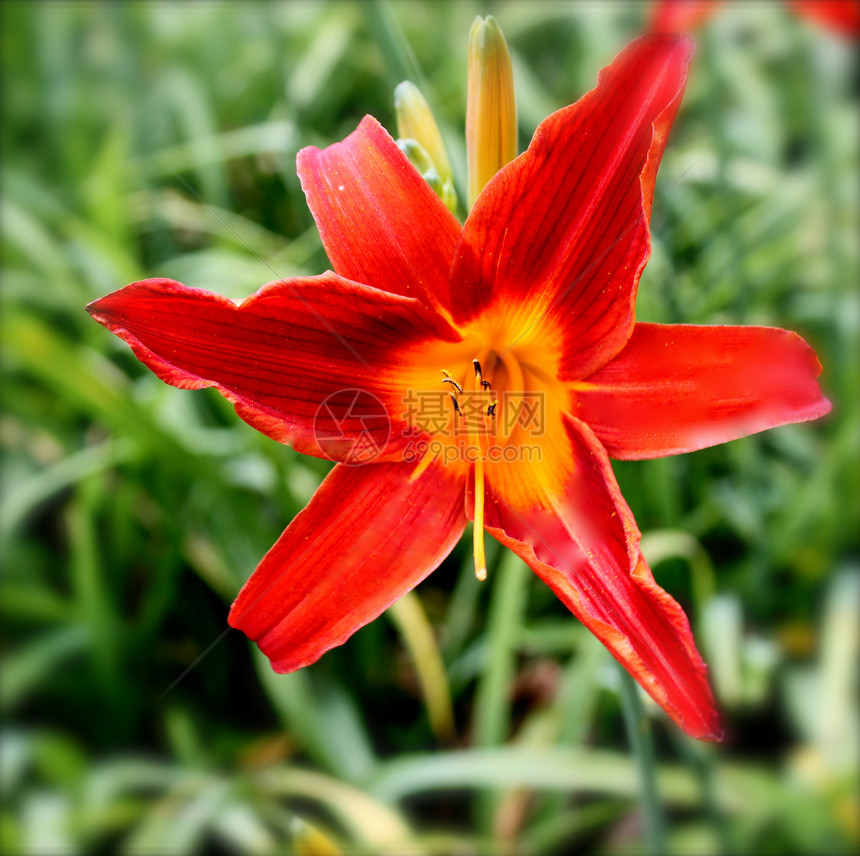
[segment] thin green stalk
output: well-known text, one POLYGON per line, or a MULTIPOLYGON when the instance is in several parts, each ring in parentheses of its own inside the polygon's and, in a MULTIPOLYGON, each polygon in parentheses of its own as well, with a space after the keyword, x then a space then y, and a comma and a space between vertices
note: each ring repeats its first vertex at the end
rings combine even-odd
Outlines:
MULTIPOLYGON (((477 687, 474 707, 473 742, 476 747, 490 747, 502 745, 509 737, 512 687, 516 671, 517 646, 520 637, 526 597, 526 586, 530 576, 528 567, 512 552, 505 550, 496 570, 490 572, 488 584, 494 586, 487 621, 485 667, 477 687)), ((476 811, 479 826, 486 832, 491 832, 498 802, 498 793, 493 789, 482 794, 477 802, 476 811)))
POLYGON ((737 848, 732 839, 731 830, 723 808, 720 804, 717 779, 718 771, 718 757, 710 746, 701 743, 677 731, 673 740, 696 778, 701 792, 703 810, 709 824, 713 828, 715 840, 717 844, 716 855, 721 856, 737 852, 737 848))
POLYGON ((751 287, 745 266, 741 262, 748 250, 738 226, 738 218, 741 212, 736 193, 729 180, 729 171, 735 152, 726 127, 723 107, 730 97, 728 84, 719 59, 719 49, 707 27, 704 27, 700 39, 703 48, 701 53, 709 84, 711 108, 707 113, 709 127, 717 155, 717 174, 714 189, 725 217, 721 225, 723 232, 731 246, 731 251, 726 258, 729 269, 725 272, 735 284, 735 293, 732 308, 742 320, 748 308, 751 287))
POLYGON ((453 709, 450 689, 443 661, 432 626, 416 592, 409 592, 389 608, 387 614, 397 629, 413 663, 424 700, 430 727, 438 741, 449 741, 455 734, 453 709))
MULTIPOLYGON (((597 638, 583 628, 577 628, 580 632, 576 634, 576 649, 564 671, 554 705, 558 716, 556 744, 563 746, 576 746, 584 743, 593 724, 600 688, 597 677, 597 672, 607 655, 606 650, 597 638)), ((551 818, 561 818, 565 813, 565 807, 568 801, 568 795, 562 792, 544 794, 535 813, 535 822, 540 823, 543 818, 548 824, 551 818)))
MULTIPOLYGON (((470 553, 462 562, 459 576, 455 586, 447 612, 442 651, 445 662, 450 666, 462 653, 475 625, 480 596, 486 585, 475 578, 473 559, 470 553)), ((486 545, 488 567, 493 568, 497 566, 501 548, 499 544, 493 540, 489 540, 486 545)))
POLYGON ((503 744, 509 735, 511 696, 511 686, 514 678, 516 651, 524 612, 525 586, 529 576, 527 567, 513 552, 505 551, 495 573, 491 573, 488 584, 495 586, 490 604, 486 637, 485 669, 477 688, 474 712, 473 741, 476 746, 495 746, 503 744))
POLYGON ((364 6, 368 27, 383 55, 388 76, 394 85, 404 80, 412 80, 427 95, 421 71, 410 45, 398 23, 391 5, 380 0, 374 0, 364 6))
POLYGON ((640 778, 641 794, 641 803, 645 821, 645 833, 648 852, 659 856, 668 853, 666 839, 665 820, 659 798, 657 783, 657 768, 650 723, 645 714, 643 706, 639 697, 637 684, 624 668, 619 665, 620 681, 620 696, 623 715, 633 755, 636 761, 640 778))

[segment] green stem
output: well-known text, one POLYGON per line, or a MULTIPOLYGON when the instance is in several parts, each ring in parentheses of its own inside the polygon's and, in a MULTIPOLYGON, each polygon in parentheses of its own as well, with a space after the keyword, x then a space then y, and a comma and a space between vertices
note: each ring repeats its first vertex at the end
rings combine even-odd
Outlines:
MULTIPOLYGON (((477 747, 493 747, 502 745, 510 738, 512 694, 513 683, 516 675, 517 648, 519 643, 530 575, 528 567, 512 552, 505 550, 496 568, 490 572, 488 584, 493 586, 485 636, 486 654, 485 667, 476 687, 472 732, 473 743, 477 747)), ((499 802, 499 790, 490 789, 479 795, 476 805, 477 824, 487 833, 491 833, 499 802)))
POLYGON ((444 664, 433 629, 418 595, 414 591, 408 593, 390 607, 387 613, 400 634, 412 661, 424 700, 430 726, 437 740, 446 741, 454 737, 454 720, 451 694, 444 664))
POLYGON ((718 797, 717 780, 718 771, 717 767, 718 759, 711 746, 703 744, 677 731, 674 734, 674 741, 680 753, 698 780, 701 791, 704 813, 712 828, 717 846, 715 853, 719 856, 738 852, 738 848, 734 845, 730 827, 718 797))
POLYGON ((488 584, 494 585, 487 622, 485 668, 477 686, 474 706, 473 741, 475 745, 484 747, 502 745, 509 738, 511 693, 516 670, 516 658, 523 617, 526 585, 529 578, 528 569, 515 554, 506 550, 488 584))
POLYGON ((737 152, 727 130, 724 107, 731 97, 730 87, 720 63, 719 45, 706 26, 701 33, 702 58, 708 81, 711 106, 707 113, 710 133, 715 145, 717 156, 717 172, 714 190, 725 218, 720 227, 731 247, 727 255, 727 269, 725 273, 734 284, 735 296, 731 308, 742 321, 748 308, 752 288, 745 266, 740 262, 749 251, 737 221, 742 213, 737 193, 729 178, 729 171, 737 152))
POLYGON ((620 680, 620 698, 625 725, 633 754, 636 760, 640 779, 642 808, 645 820, 647 849, 649 853, 662 855, 668 852, 666 843, 665 822, 657 788, 657 768, 650 723, 645 714, 638 692, 637 684, 624 668, 619 665, 620 680))

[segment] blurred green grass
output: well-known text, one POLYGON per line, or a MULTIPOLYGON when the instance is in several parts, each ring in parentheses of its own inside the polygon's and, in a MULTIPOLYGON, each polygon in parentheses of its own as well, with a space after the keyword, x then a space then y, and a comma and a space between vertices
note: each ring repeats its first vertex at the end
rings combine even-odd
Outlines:
MULTIPOLYGON (((214 392, 183 393, 163 385, 83 311, 85 303, 134 279, 161 274, 239 298, 275 278, 323 271, 328 266, 293 169, 298 148, 341 140, 368 111, 393 130, 392 87, 407 76, 422 85, 443 126, 462 185, 466 36, 474 14, 495 14, 513 51, 523 146, 542 117, 593 87, 597 72, 644 26, 642 3, 458 3, 3 3, 2 14, 2 505, 0 844, 4 852, 312 853, 295 823, 311 824, 347 852, 500 853, 632 852, 644 848, 637 779, 621 719, 617 673, 601 648, 515 560, 496 551, 490 582, 477 585, 465 550, 454 554, 390 620, 382 617, 308 670, 277 677, 239 633, 224 633, 227 605, 279 532, 308 499, 327 467, 257 435, 214 392), (410 635, 431 628, 438 650, 410 635)), ((835 412, 818 424, 788 427, 692 455, 615 467, 658 580, 687 606, 725 714, 729 736, 721 747, 692 745, 652 711, 670 852, 849 853, 858 845, 857 789, 858 418, 857 55, 853 46, 772 4, 727 7, 703 29, 688 91, 662 164, 653 219, 654 253, 640 287, 639 318, 653 321, 768 324, 797 329, 817 348, 835 412)))

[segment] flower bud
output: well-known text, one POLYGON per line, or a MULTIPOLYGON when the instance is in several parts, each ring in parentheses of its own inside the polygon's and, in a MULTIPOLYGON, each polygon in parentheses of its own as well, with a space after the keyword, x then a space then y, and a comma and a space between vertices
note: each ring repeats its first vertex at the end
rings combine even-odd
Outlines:
POLYGON ((395 88, 395 107, 399 145, 419 171, 451 211, 455 211, 458 205, 450 162, 438 127, 426 100, 418 88, 409 81, 404 81, 395 88))
POLYGON ((484 18, 476 17, 469 34, 468 91, 466 130, 468 173, 468 194, 470 207, 487 182, 504 166, 517 156, 517 123, 512 68, 508 48, 501 30, 493 17, 484 18))
POLYGON ((420 143, 429 155, 441 177, 447 179, 452 177, 450 162, 438 127, 427 102, 419 89, 409 81, 404 81, 397 86, 394 94, 398 136, 404 139, 413 139, 420 143))

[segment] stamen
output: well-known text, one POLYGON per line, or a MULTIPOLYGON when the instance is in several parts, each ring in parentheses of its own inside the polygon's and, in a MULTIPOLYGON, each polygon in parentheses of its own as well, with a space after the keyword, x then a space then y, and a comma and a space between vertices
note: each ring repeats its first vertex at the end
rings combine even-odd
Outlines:
POLYGON ((448 383, 452 385, 461 394, 463 393, 463 389, 456 381, 451 378, 445 378, 441 383, 448 383))
POLYGON ((484 540, 484 462, 483 457, 479 456, 475 463, 474 515, 473 526, 473 550, 476 576, 479 581, 484 581, 487 577, 487 573, 484 540))
POLYGON ((449 393, 452 401, 453 406, 455 413, 460 414, 460 408, 459 403, 454 393, 449 393))
POLYGON ((488 390, 491 389, 491 385, 489 381, 485 380, 481 380, 481 386, 484 390, 488 390))
POLYGON ((495 417, 495 409, 498 403, 499 402, 492 402, 488 407, 487 412, 487 416, 495 417))
MULTIPOLYGON (((474 437, 479 452, 474 465, 475 480, 474 491, 473 551, 476 577, 480 581, 486 580, 487 574, 484 539, 484 494, 485 490, 484 467, 484 453, 481 444, 481 435, 480 430, 476 430, 474 437)), ((475 369, 475 392, 478 396, 484 388, 480 363, 477 359, 473 359, 473 365, 475 369)))

